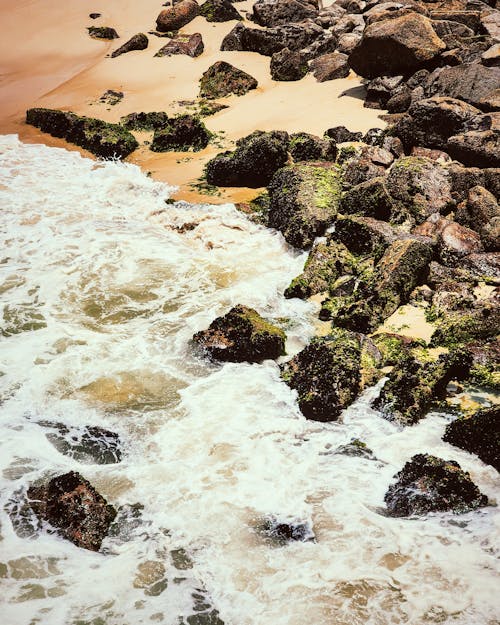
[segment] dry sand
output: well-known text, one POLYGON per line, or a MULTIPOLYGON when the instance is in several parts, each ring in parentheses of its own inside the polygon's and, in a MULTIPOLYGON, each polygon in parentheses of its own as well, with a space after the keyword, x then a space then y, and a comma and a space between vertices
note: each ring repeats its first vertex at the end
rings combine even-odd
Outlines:
MULTIPOLYGON (((232 96, 221 100, 228 108, 205 120, 207 127, 220 135, 219 143, 197 153, 173 153, 155 154, 144 145, 129 158, 157 178, 180 187, 176 199, 214 202, 243 200, 255 196, 255 189, 222 189, 220 195, 207 197, 193 186, 202 173, 204 164, 223 148, 230 149, 234 141, 256 129, 271 130, 303 131, 321 135, 329 127, 343 125, 356 132, 384 125, 378 117, 381 112, 363 108, 361 82, 354 76, 320 84, 310 75, 297 82, 275 82, 270 78, 269 58, 255 53, 220 51, 220 42, 236 22, 212 24, 200 16, 182 29, 182 33, 202 32, 205 52, 195 60, 186 56, 154 58, 154 54, 169 40, 150 35, 147 50, 130 52, 114 59, 107 55, 137 33, 154 30, 156 17, 162 8, 160 1, 113 0, 89 2, 67 0, 63 3, 55 0, 1 0, 0 19, 3 26, 0 60, 0 133, 17 133, 24 142, 39 142, 78 150, 88 156, 92 155, 61 140, 53 138, 24 123, 25 109, 37 106, 61 109, 113 121, 131 112, 164 110, 168 113, 177 113, 187 109, 178 102, 195 100, 198 94, 198 82, 203 72, 217 60, 225 60, 246 71, 258 80, 259 88, 241 97, 232 96), (110 42, 95 40, 88 35, 87 26, 114 26, 121 38, 110 42), (99 97, 109 88, 126 94, 119 104, 112 106, 99 102, 99 97), (87 16, 92 12, 103 13, 101 18, 93 20, 87 16)), ((244 16, 254 3, 248 0, 235 5, 244 16)))

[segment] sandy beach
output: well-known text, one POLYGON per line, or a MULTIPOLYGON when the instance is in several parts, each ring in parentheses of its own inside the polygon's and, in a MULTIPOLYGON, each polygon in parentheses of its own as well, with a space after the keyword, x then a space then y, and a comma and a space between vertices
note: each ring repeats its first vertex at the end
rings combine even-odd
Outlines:
MULTIPOLYGON (((206 195, 196 186, 205 163, 222 149, 230 149, 234 141, 257 129, 299 131, 322 135, 327 128, 343 125, 354 131, 366 131, 370 128, 385 126, 379 117, 381 111, 363 108, 363 86, 353 73, 347 78, 318 83, 310 73, 298 82, 277 82, 270 79, 269 57, 247 52, 220 52, 220 43, 236 22, 210 23, 200 16, 179 32, 190 34, 197 32, 202 34, 205 47, 203 54, 195 59, 183 55, 154 58, 154 54, 166 43, 166 39, 149 34, 149 48, 110 58, 109 54, 138 32, 147 33, 155 29, 155 20, 162 7, 158 2, 147 0, 138 5, 132 1, 85 4, 72 0, 62 5, 53 1, 16 2, 7 0, 0 6, 0 18, 5 29, 2 43, 0 97, 0 133, 16 133, 24 141, 76 149, 92 158, 89 153, 25 124, 25 110, 32 107, 56 108, 115 122, 128 113, 142 111, 191 112, 199 91, 199 80, 204 71, 218 60, 225 60, 255 77, 259 84, 258 88, 241 97, 233 96, 218 100, 229 107, 205 119, 206 126, 217 135, 217 141, 198 153, 152 153, 144 142, 151 138, 146 134, 137 135, 142 145, 129 159, 158 179, 180 187, 175 199, 216 203, 243 200, 255 196, 256 191, 242 188, 220 190, 217 195, 206 195), (92 39, 86 30, 90 26, 112 26, 121 37, 111 42, 92 39), (109 89, 124 92, 123 100, 114 106, 101 102, 98 98, 109 89), (88 17, 91 12, 102 13, 101 17, 94 20, 88 17)), ((253 2, 248 0, 235 5, 243 16, 251 9, 253 2)))

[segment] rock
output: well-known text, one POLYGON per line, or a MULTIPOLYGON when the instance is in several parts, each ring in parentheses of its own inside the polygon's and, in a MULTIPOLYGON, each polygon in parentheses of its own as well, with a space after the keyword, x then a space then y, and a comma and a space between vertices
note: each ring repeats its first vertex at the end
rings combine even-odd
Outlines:
POLYGON ((309 164, 296 164, 282 168, 275 173, 268 187, 270 202, 268 221, 268 227, 279 229, 289 244, 304 249, 310 247, 317 236, 321 236, 328 226, 332 224, 336 217, 341 191, 341 177, 339 168, 335 165, 323 163, 313 163, 309 164))
POLYGON ((416 340, 409 337, 393 333, 381 332, 374 335, 372 339, 380 353, 381 357, 379 367, 394 366, 399 366, 400 362, 406 358, 411 354, 410 350, 417 348, 422 347, 422 341, 416 340))
POLYGON ((121 118, 120 123, 126 128, 130 130, 153 130, 165 127, 169 120, 167 113, 163 112, 134 112, 121 118))
POLYGON ((361 340, 359 335, 338 329, 329 336, 315 339, 282 367, 282 376, 286 383, 298 393, 298 404, 301 411, 307 419, 324 422, 337 420, 342 410, 351 404, 360 392, 361 386, 360 363, 361 357, 361 340))
POLYGON ((270 69, 272 79, 276 81, 294 81, 301 80, 307 73, 309 68, 306 60, 303 54, 298 51, 290 51, 287 47, 273 54, 271 58, 270 69))
POLYGON ((56 137, 64 138, 68 141, 88 150, 94 154, 106 158, 124 158, 138 147, 138 143, 131 133, 119 125, 92 118, 81 117, 69 112, 40 108, 36 108, 27 110, 26 117, 26 122, 56 137))
POLYGON ((356 132, 350 131, 344 126, 339 126, 328 129, 324 132, 325 136, 332 139, 335 143, 354 142, 360 141, 362 137, 362 132, 356 132))
POLYGON ((488 67, 500 67, 500 43, 496 43, 490 47, 482 54, 481 59, 482 64, 488 67))
POLYGON ((309 524, 302 521, 279 520, 276 516, 269 516, 264 518, 260 524, 256 527, 256 531, 264 537, 268 541, 277 546, 282 546, 290 542, 295 541, 305 542, 314 540, 315 536, 309 524))
POLYGON ((322 139, 314 135, 302 132, 290 135, 290 143, 289 150, 292 157, 295 162, 306 161, 335 161, 337 153, 336 146, 334 142, 328 139, 322 139))
POLYGON ((395 126, 393 131, 402 141, 407 151, 414 146, 424 146, 446 150, 449 137, 466 131, 474 117, 480 114, 480 110, 458 99, 438 96, 418 101, 409 108, 408 113, 395 126))
POLYGON ((198 3, 194 0, 182 0, 174 5, 161 11, 156 20, 157 30, 161 32, 167 32, 179 30, 190 22, 199 15, 200 9, 198 3))
POLYGON ((155 131, 150 149, 155 152, 178 151, 178 152, 191 150, 196 151, 204 149, 208 144, 212 135, 200 119, 191 115, 181 115, 177 117, 169 119, 166 125, 155 131))
POLYGON ((340 207, 340 212, 345 215, 354 214, 358 214, 384 221, 392 221, 394 216, 396 220, 398 216, 395 205, 387 190, 384 177, 375 177, 352 187, 346 191, 341 200, 340 207))
POLYGON ((500 127, 495 129, 471 131, 450 137, 447 144, 447 151, 451 157, 462 162, 465 166, 488 167, 500 167, 500 127))
POLYGON ((193 336, 193 340, 213 359, 229 362, 260 362, 267 359, 275 359, 285 353, 285 333, 280 329, 264 319, 254 310, 245 306, 239 305, 234 307, 225 316, 216 318, 210 325, 208 329, 197 333, 193 336))
POLYGON ((53 431, 45 433, 47 438, 59 452, 82 463, 113 464, 121 461, 121 443, 118 434, 97 426, 73 427, 60 423, 42 421, 38 424, 53 431))
POLYGON ((257 87, 257 80, 247 73, 224 61, 218 61, 208 68, 204 73, 200 81, 200 97, 210 99, 214 99, 227 96, 233 94, 240 96, 257 87))
POLYGON ((429 512, 437 512, 452 511, 456 513, 462 513, 487 505, 488 500, 471 480, 469 473, 462 470, 459 464, 451 460, 446 461, 440 458, 426 454, 417 454, 408 462, 399 473, 394 476, 397 482, 390 486, 384 498, 390 516, 401 517, 425 514, 429 512))
POLYGON ((338 39, 337 52, 345 54, 349 56, 359 43, 361 41, 362 35, 358 33, 345 33, 340 35, 338 39))
POLYGON ((89 16, 92 19, 96 19, 100 17, 101 17, 102 14, 100 13, 90 13, 89 16))
POLYGON ((148 47, 149 41, 146 35, 142 33, 139 33, 135 35, 124 44, 112 53, 110 57, 114 58, 128 52, 138 50, 143 50, 148 47))
POLYGON ((386 169, 391 165, 394 160, 394 156, 386 150, 373 146, 363 146, 359 152, 351 159, 347 161, 343 167, 344 171, 344 186, 352 185, 354 186, 376 177, 382 176, 386 173, 386 169))
POLYGON ((181 34, 177 35, 172 39, 155 54, 155 57, 171 56, 181 54, 189 56, 193 58, 200 56, 204 50, 204 45, 201 33, 195 33, 191 35, 183 35, 181 34))
POLYGON ((445 214, 455 206, 451 194, 451 182, 448 170, 437 162, 427 158, 419 157, 403 157, 394 162, 385 180, 385 186, 393 204, 392 220, 398 222, 409 220, 417 224, 421 223, 433 213, 438 212, 445 214))
POLYGON ((451 163, 452 161, 451 157, 445 152, 441 150, 422 147, 415 146, 411 149, 410 156, 411 156, 428 158, 440 162, 441 164, 446 163, 451 163))
POLYGON ((375 263, 379 261, 387 248, 399 238, 401 237, 390 224, 368 217, 363 217, 350 216, 346 217, 338 218, 335 224, 335 232, 331 234, 335 240, 343 244, 353 254, 360 256, 364 256, 368 255, 373 258, 375 263))
POLYGON ((199 13, 209 22, 224 22, 234 20, 241 20, 243 19, 239 13, 230 1, 231 0, 206 0, 200 7, 199 13))
POLYGON ((486 279, 498 286, 500 279, 500 256, 498 252, 487 252, 489 253, 471 254, 463 259, 463 267, 477 277, 481 279, 486 279))
POLYGON ((500 237, 498 231, 498 221, 500 217, 500 208, 494 195, 480 185, 472 187, 469 191, 469 195, 467 201, 459 205, 455 215, 455 220, 464 226, 471 228, 480 234, 483 244, 487 250, 494 251, 500 249, 500 237))
POLYGON ((284 294, 287 299, 295 297, 305 299, 313 295, 327 291, 334 282, 340 277, 346 274, 354 274, 356 262, 353 256, 344 245, 334 240, 329 236, 326 242, 316 244, 312 249, 307 259, 302 273, 298 277, 294 278, 284 294))
POLYGON ((349 65, 358 74, 367 78, 372 78, 385 74, 394 75, 411 73, 423 67, 445 50, 446 46, 434 32, 430 20, 416 13, 410 13, 397 18, 374 23, 366 27, 359 45, 354 49, 349 58, 349 65))
POLYGON ((465 47, 474 36, 474 31, 465 25, 454 21, 449 20, 442 18, 444 19, 433 19, 432 26, 437 35, 446 45, 448 49, 459 48, 465 47))
POLYGON ((78 473, 73 471, 53 478, 44 486, 29 486, 27 493, 30 505, 38 518, 57 528, 62 536, 72 542, 77 546, 94 551, 98 551, 117 513, 114 507, 108 504, 104 498, 95 490, 93 486, 78 473))
POLYGON ((345 455, 351 457, 358 457, 367 459, 371 460, 375 459, 373 452, 365 443, 358 439, 352 439, 351 442, 340 446, 335 450, 335 454, 345 455))
POLYGON ((490 10, 486 11, 482 11, 480 17, 481 25, 483 30, 491 37, 496 41, 500 40, 500 16, 498 10, 490 10))
MULTIPOLYGON (((386 136, 385 131, 381 128, 370 128, 365 134, 362 139, 362 142, 366 144, 371 146, 380 147, 386 149, 384 144, 386 136)), ((393 162, 393 158, 392 157, 389 164, 393 162)))
POLYGON ((270 27, 287 24, 293 22, 300 22, 305 19, 310 18, 315 18, 318 14, 318 10, 314 3, 303 0, 258 0, 253 6, 252 20, 261 26, 270 27))
POLYGON ((119 103, 120 103, 124 96, 124 92, 108 89, 99 97, 99 102, 110 105, 110 106, 114 106, 119 103))
POLYGON ((386 419, 397 421, 400 425, 412 425, 416 423, 426 415, 437 401, 445 396, 447 384, 453 379, 463 379, 467 377, 471 363, 471 357, 463 350, 456 350, 448 354, 442 355, 436 361, 429 360, 425 353, 421 358, 414 354, 409 354, 400 359, 399 363, 391 372, 379 396, 374 402, 374 407, 381 410, 386 419))
POLYGON ((460 262, 461 258, 470 254, 481 252, 483 248, 479 234, 455 222, 451 222, 442 229, 438 241, 438 245, 439 257, 444 264, 456 264, 460 262))
POLYGON ((389 100, 397 94, 402 86, 406 87, 403 82, 403 76, 399 75, 397 76, 380 76, 375 78, 368 83, 366 87, 366 96, 364 106, 370 108, 374 108, 381 109, 386 107, 389 100))
POLYGON ((484 462, 491 465, 498 471, 500 471, 500 408, 495 406, 490 408, 482 409, 470 416, 458 418, 447 426, 442 440, 471 453, 475 454, 484 462))
POLYGON ((479 63, 468 63, 442 69, 431 79, 427 90, 429 95, 437 95, 460 99, 484 111, 491 111, 500 105, 499 99, 500 95, 500 68, 494 67, 486 67, 479 63))
POLYGON ((323 55, 311 60, 310 67, 313 71, 314 76, 318 82, 323 82, 335 79, 347 77, 350 71, 346 55, 336 52, 334 52, 329 54, 323 55))
POLYGON ((467 348, 472 356, 472 364, 467 382, 490 390, 497 393, 500 391, 500 339, 494 338, 491 340, 483 342, 480 341, 467 344, 467 348))
POLYGON ((236 151, 232 152, 226 152, 219 154, 206 165, 207 183, 219 186, 245 186, 255 188, 267 185, 275 172, 286 164, 288 156, 289 137, 287 133, 276 131, 268 132, 256 131, 250 135, 237 141, 236 151))
POLYGON ((92 38, 108 40, 112 40, 120 37, 119 36, 115 29, 110 27, 87 27, 89 34, 92 38))

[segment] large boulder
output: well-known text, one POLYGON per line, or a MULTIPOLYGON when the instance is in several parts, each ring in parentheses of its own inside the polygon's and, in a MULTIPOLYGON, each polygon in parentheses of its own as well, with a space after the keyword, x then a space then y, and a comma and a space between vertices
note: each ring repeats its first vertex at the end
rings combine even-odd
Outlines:
POLYGON ((406 238, 388 223, 365 216, 345 216, 337 219, 335 225, 335 231, 331 236, 337 241, 345 245, 351 253, 360 256, 370 256, 376 264, 383 256, 387 248, 394 243, 398 238, 406 238))
POLYGON ((57 528, 62 536, 80 547, 94 551, 98 551, 117 513, 114 507, 108 504, 106 500, 97 492, 93 486, 78 473, 71 472, 55 477, 42 486, 32 486, 28 488, 27 495, 31 507, 39 519, 57 528))
POLYGON ((456 513, 463 513, 487 505, 488 501, 487 497, 481 493, 470 477, 469 473, 462 470, 459 464, 451 460, 446 461, 440 458, 427 454, 417 454, 407 463, 399 473, 394 476, 397 481, 390 486, 384 498, 389 514, 395 517, 404 517, 425 514, 429 512, 437 512, 452 511, 456 513))
POLYGON ((193 33, 195 34, 187 35, 179 34, 174 37, 154 55, 156 57, 171 56, 181 54, 189 56, 193 58, 197 57, 203 53, 204 49, 204 45, 201 33, 193 33))
POLYGON ((421 357, 417 354, 409 354, 401 360, 398 365, 392 370, 379 396, 374 402, 374 406, 382 411, 387 419, 396 421, 402 425, 413 425, 425 416, 430 410, 435 402, 444 397, 448 383, 453 379, 463 379, 467 377, 471 363, 470 357, 465 351, 457 350, 448 354, 440 356, 437 360, 429 360, 424 353, 421 357))
POLYGON ((291 51, 286 47, 271 56, 270 69, 272 79, 276 81, 297 81, 302 79, 308 72, 308 66, 305 56, 299 51, 291 51))
POLYGON ((447 146, 447 152, 454 158, 469 166, 490 167, 496 167, 500 166, 500 112, 483 115, 473 120, 479 127, 463 133, 452 136, 448 141, 447 146))
POLYGON ((349 65, 358 74, 367 78, 372 78, 383 75, 409 74, 425 66, 437 56, 446 49, 446 44, 435 34, 430 20, 416 13, 409 13, 399 17, 374 23, 366 27, 359 45, 353 51, 349 57, 349 65))
POLYGON ((200 81, 200 97, 210 99, 214 99, 227 96, 233 94, 240 96, 245 94, 249 91, 255 89, 258 85, 257 80, 247 73, 224 61, 217 61, 204 72, 200 81))
POLYGON ((270 202, 268 221, 268 226, 280 230, 288 243, 302 249, 309 248, 316 237, 322 235, 328 226, 332 224, 337 214, 341 191, 341 174, 338 167, 330 163, 293 164, 278 170, 272 179, 268 187, 270 202))
POLYGON ((133 135, 127 130, 118 124, 109 123, 98 119, 78 116, 69 112, 40 108, 35 108, 27 110, 26 117, 26 122, 56 137, 63 138, 103 158, 125 158, 138 147, 138 143, 133 135))
POLYGON ((231 0, 206 0, 200 7, 200 14, 209 22, 224 22, 234 20, 241 20, 243 19, 239 13, 230 1, 231 0))
POLYGON ((150 149, 155 152, 201 150, 207 146, 211 138, 211 134, 201 120, 194 116, 186 114, 173 118, 169 119, 165 126, 155 131, 150 149))
POLYGON ((233 152, 229 151, 219 154, 206 164, 206 177, 209 184, 220 186, 245 186, 255 188, 267 185, 275 172, 286 164, 288 156, 289 137, 287 133, 278 131, 266 132, 256 131, 250 135, 237 141, 236 148, 233 152))
POLYGON ((335 79, 344 78, 348 77, 350 70, 347 55, 336 52, 323 55, 316 58, 311 61, 310 66, 314 76, 318 82, 323 82, 335 79))
POLYGON ((146 49, 148 46, 149 41, 146 35, 142 33, 139 33, 135 35, 111 54, 111 57, 114 58, 128 52, 138 50, 138 51, 146 49))
POLYGON ((283 366, 282 377, 291 388, 297 391, 299 408, 306 418, 323 422, 337 420, 342 410, 352 403, 361 390, 361 340, 360 335, 337 329, 332 335, 314 340, 290 361, 283 366))
POLYGON ((284 354, 286 337, 284 331, 262 318, 254 309, 239 305, 232 308, 226 315, 217 318, 212 322, 207 330, 200 331, 193 336, 193 340, 214 359, 229 362, 260 362, 266 359, 275 359, 284 354))
POLYGON ((486 463, 491 465, 498 471, 500 471, 500 408, 497 406, 483 409, 470 416, 458 418, 447 426, 442 440, 469 452, 475 454, 486 463))
POLYGON ((318 9, 314 2, 309 2, 306 0, 258 0, 253 6, 252 20, 261 26, 270 27, 287 24, 293 22, 299 22, 305 19, 317 17, 318 9))
POLYGON ((336 145, 333 141, 327 138, 323 139, 317 136, 302 132, 295 133, 290 136, 290 143, 289 150, 292 157, 295 162, 306 161, 335 161, 337 153, 336 145))
POLYGON ((161 32, 167 32, 179 30, 190 22, 199 15, 199 4, 194 0, 182 0, 171 6, 161 11, 156 20, 157 30, 161 32))
POLYGON ((345 215, 356 214, 385 221, 400 221, 406 218, 398 213, 398 208, 387 190, 384 177, 380 176, 368 180, 352 187, 346 191, 342 198, 340 205, 340 212, 345 215))

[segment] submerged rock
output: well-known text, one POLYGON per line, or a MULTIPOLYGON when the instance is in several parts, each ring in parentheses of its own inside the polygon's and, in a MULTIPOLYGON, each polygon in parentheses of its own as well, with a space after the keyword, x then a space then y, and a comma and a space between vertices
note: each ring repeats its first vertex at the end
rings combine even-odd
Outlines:
POLYGON ((191 150, 198 151, 204 149, 208 144, 212 135, 201 120, 194 116, 190 115, 181 115, 177 117, 169 119, 165 126, 155 131, 150 149, 155 152, 176 151, 187 151, 191 150))
POLYGON ((275 359, 284 354, 286 337, 285 333, 279 328, 264 319, 254 310, 245 306, 239 305, 232 308, 226 315, 217 318, 212 322, 207 330, 200 331, 193 336, 193 340, 214 359, 231 362, 259 362, 266 359, 275 359))
POLYGON ((399 473, 394 476, 398 481, 390 486, 384 498, 390 516, 401 517, 424 514, 431 512, 452 511, 456 513, 462 513, 488 504, 488 498, 480 492, 478 488, 472 481, 468 472, 463 471, 457 462, 450 460, 446 461, 440 458, 427 454, 417 454, 407 463, 399 473))
POLYGON ((496 406, 480 410, 472 415, 458 418, 447 426, 442 440, 471 453, 475 454, 484 462, 491 465, 498 471, 500 471, 500 407, 496 406))
POLYGON ((31 507, 39 519, 47 522, 59 530, 61 535, 72 542, 77 546, 94 551, 98 551, 103 540, 106 536, 109 528, 117 513, 114 507, 108 503, 94 488, 91 484, 78 473, 73 471, 53 478, 44 486, 32 486, 28 489, 27 494, 31 507))
POLYGON ((36 108, 27 110, 26 117, 26 122, 56 137, 64 138, 68 141, 88 150, 94 154, 106 158, 124 158, 138 147, 138 143, 132 134, 118 124, 113 124, 97 119, 85 117, 81 117, 69 112, 40 108, 36 108))
POLYGON ((257 80, 247 73, 224 61, 217 61, 203 74, 200 80, 200 97, 211 99, 227 96, 233 94, 240 96, 254 89, 258 86, 257 80))
POLYGON ((209 184, 220 186, 245 186, 255 188, 264 186, 268 184, 276 170, 286 164, 288 157, 289 136, 286 132, 274 131, 269 132, 255 131, 251 135, 237 140, 235 152, 229 151, 219 154, 206 164, 206 177, 209 184))
POLYGON ((199 14, 199 4, 194 0, 182 0, 174 5, 161 11, 156 20, 157 30, 161 32, 168 32, 177 30, 188 24, 190 22, 199 14))
POLYGON ((111 54, 111 57, 114 58, 128 52, 138 50, 138 51, 143 50, 147 48, 149 43, 148 37, 142 33, 138 33, 111 54))
POLYGON ((122 456, 120 439, 118 434, 98 426, 71 427, 64 424, 43 421, 38 424, 53 431, 46 432, 46 437, 60 453, 73 458, 79 462, 84 463, 111 464, 120 462, 122 456))
POLYGON ((315 339, 298 354, 282 367, 282 377, 291 388, 297 391, 299 408, 307 419, 325 422, 337 420, 342 410, 352 403, 361 390, 361 340, 359 335, 340 329, 328 336, 315 339))
POLYGON ((257 533, 261 535, 269 542, 277 546, 283 546, 290 542, 297 541, 301 542, 312 541, 316 538, 311 527, 307 522, 299 521, 284 521, 275 516, 267 516, 256 527, 257 533))
POLYGON ((310 247, 316 237, 324 234, 327 227, 333 223, 337 214, 341 193, 341 172, 338 167, 330 163, 292 164, 276 172, 271 181, 268 188, 270 200, 268 226, 280 230, 289 244, 304 249, 310 247))

